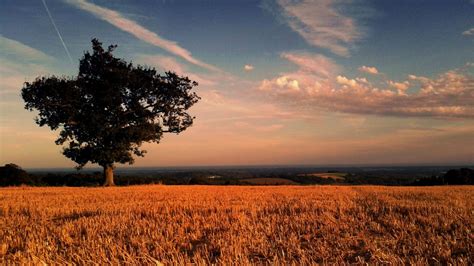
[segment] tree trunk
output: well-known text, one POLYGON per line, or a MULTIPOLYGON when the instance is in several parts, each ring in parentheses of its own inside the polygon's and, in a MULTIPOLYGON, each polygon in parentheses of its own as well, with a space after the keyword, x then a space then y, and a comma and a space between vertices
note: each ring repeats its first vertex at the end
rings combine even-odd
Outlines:
POLYGON ((113 173, 113 166, 111 165, 108 165, 104 166, 104 182, 103 186, 114 186, 113 173))

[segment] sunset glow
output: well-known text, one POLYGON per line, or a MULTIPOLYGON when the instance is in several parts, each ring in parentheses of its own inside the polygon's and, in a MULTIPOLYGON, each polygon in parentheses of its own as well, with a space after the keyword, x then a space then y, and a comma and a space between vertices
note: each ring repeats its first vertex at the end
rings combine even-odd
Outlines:
POLYGON ((160 144, 145 144, 146 156, 136 160, 134 166, 157 166, 293 164, 326 165, 473 164, 474 159, 474 5, 472 1, 437 1, 424 5, 410 1, 340 1, 334 0, 312 1, 269 0, 255 1, 141 1, 67 0, 21 1, 5 0, 0 11, 0 164, 15 163, 27 168, 48 167, 71 167, 76 165, 61 154, 62 147, 54 144, 58 133, 34 124, 35 113, 26 111, 20 93, 23 83, 42 75, 77 75, 79 59, 90 46, 91 38, 97 38, 106 45, 118 44, 115 55, 135 64, 151 66, 161 71, 171 70, 198 82, 197 93, 202 99, 189 110, 196 118, 193 126, 177 136, 166 133, 160 144))

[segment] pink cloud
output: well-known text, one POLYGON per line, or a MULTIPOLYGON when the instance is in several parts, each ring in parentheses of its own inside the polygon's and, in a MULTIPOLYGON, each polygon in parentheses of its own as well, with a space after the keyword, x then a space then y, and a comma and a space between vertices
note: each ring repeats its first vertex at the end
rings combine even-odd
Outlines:
POLYGON ((371 74, 378 74, 379 72, 377 68, 376 67, 362 66, 358 68, 359 71, 371 74))
POLYGON ((0 34, 0 49, 5 53, 0 56, 0 79, 0 95, 4 96, 8 94, 11 96, 18 96, 24 82, 31 80, 40 75, 44 75, 54 70, 55 70, 52 66, 55 62, 54 58, 40 51, 18 41, 4 37, 0 34))
POLYGON ((53 60, 53 58, 45 53, 15 40, 11 39, 5 37, 0 34, 0 49, 10 54, 13 54, 21 57, 25 60, 32 61, 38 61, 49 62, 53 60))
POLYGON ((406 93, 405 91, 409 88, 410 84, 408 81, 401 82, 397 82, 390 80, 388 80, 387 83, 389 86, 396 89, 400 95, 406 95, 406 93))
POLYGON ((441 118, 474 118, 474 80, 464 67, 441 74, 434 78, 421 77, 409 74, 410 81, 397 82, 388 80, 386 87, 380 88, 363 78, 357 78, 353 79, 340 75, 333 78, 322 78, 313 76, 301 70, 294 73, 285 73, 271 80, 262 80, 258 90, 273 96, 281 102, 294 106, 309 108, 315 110, 322 110, 346 113, 398 116, 416 116, 420 117, 425 116, 441 118), (417 92, 407 93, 408 88, 413 88, 417 92), (293 89, 291 84, 298 84, 298 90, 293 89), (280 82, 283 78, 287 82, 280 82))
POLYGON ((299 67, 299 71, 308 73, 312 75, 316 75, 320 77, 325 78, 332 76, 336 72, 340 71, 340 67, 332 60, 329 58, 319 54, 305 53, 297 53, 285 52, 281 54, 281 57, 293 63, 299 67))
POLYGON ((119 12, 90 3, 84 0, 67 0, 67 2, 75 6, 92 14, 96 17, 103 20, 132 35, 141 40, 153 45, 161 48, 177 56, 178 56, 191 63, 213 71, 221 71, 214 66, 203 62, 193 57, 191 53, 173 41, 168 40, 149 30, 132 20, 125 17, 119 12))
MULTIPOLYGON (((139 54, 135 56, 137 63, 144 64, 148 66, 155 67, 159 70, 166 71, 172 71, 180 75, 188 76, 191 80, 196 81, 203 86, 212 86, 216 84, 216 81, 190 71, 186 65, 179 63, 174 57, 159 55, 139 54)), ((217 73, 214 77, 221 77, 217 73)))
POLYGON ((284 15, 290 27, 304 38, 311 45, 328 49, 337 55, 348 56, 349 52, 348 46, 357 40, 361 38, 363 34, 356 24, 354 19, 344 15, 335 7, 337 1, 331 0, 314 1, 308 0, 297 1, 285 0, 279 0, 278 3, 284 11, 284 15))
POLYGON ((341 85, 350 87, 354 87, 358 86, 359 83, 354 79, 349 79, 344 76, 340 76, 339 74, 336 78, 336 82, 341 85))

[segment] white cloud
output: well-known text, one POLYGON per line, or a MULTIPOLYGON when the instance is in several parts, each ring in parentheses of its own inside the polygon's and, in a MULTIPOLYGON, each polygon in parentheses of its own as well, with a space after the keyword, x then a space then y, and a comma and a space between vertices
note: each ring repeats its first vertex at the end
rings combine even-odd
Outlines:
POLYGON ((297 80, 289 78, 285 76, 283 76, 276 79, 276 85, 280 87, 281 88, 287 88, 291 91, 297 92, 301 89, 299 87, 299 83, 297 80))
POLYGON ((286 0, 277 0, 283 11, 289 26, 298 33, 310 44, 314 46, 328 49, 337 55, 348 56, 349 52, 348 46, 362 37, 362 32, 357 26, 354 19, 344 15, 336 8, 337 0, 324 0, 318 1, 304 0, 300 1, 286 0))
POLYGON ((352 87, 356 87, 358 84, 358 82, 357 81, 353 79, 349 79, 343 76, 338 75, 336 78, 336 82, 344 86, 352 87))
POLYGON ((365 78, 356 77, 355 80, 361 83, 365 84, 369 84, 369 81, 365 78))
POLYGON ((254 66, 249 64, 245 64, 247 65, 244 65, 244 70, 247 71, 252 71, 254 68, 254 66))
POLYGON ((469 29, 463 32, 462 35, 469 36, 470 36, 474 35, 474 28, 470 28, 472 29, 469 29))
POLYGON ((274 80, 270 81, 265 79, 259 87, 259 90, 266 91, 271 91, 275 89, 278 91, 273 91, 280 94, 285 94, 298 93, 300 90, 300 86, 299 81, 289 76, 283 76, 279 77, 274 80))
POLYGON ((98 18, 104 20, 122 30, 131 34, 137 38, 155 46, 159 47, 173 54, 178 56, 191 63, 213 71, 221 71, 214 66, 203 62, 193 57, 191 53, 173 41, 168 40, 149 30, 140 25, 136 22, 130 19, 126 18, 119 12, 90 3, 84 0, 67 0, 67 2, 81 9, 89 12, 98 18))
POLYGON ((379 72, 377 68, 376 67, 362 66, 358 68, 359 71, 371 74, 378 74, 379 72))

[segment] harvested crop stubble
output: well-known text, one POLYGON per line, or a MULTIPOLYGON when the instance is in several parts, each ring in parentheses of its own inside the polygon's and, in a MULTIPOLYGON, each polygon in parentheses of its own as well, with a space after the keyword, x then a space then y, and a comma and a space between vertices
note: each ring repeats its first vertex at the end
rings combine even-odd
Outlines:
POLYGON ((356 262, 385 263, 447 263, 470 264, 474 263, 474 186, 415 188, 410 187, 290 186, 262 187, 202 186, 136 186, 107 188, 0 188, 0 264, 25 263, 109 263, 220 264, 240 264, 257 263, 296 264, 356 262))

